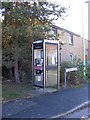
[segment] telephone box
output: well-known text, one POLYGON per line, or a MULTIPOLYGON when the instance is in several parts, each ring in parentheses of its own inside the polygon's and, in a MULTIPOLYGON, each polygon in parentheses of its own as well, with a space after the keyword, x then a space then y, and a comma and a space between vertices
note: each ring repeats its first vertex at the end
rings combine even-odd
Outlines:
POLYGON ((59 53, 59 41, 49 40, 41 40, 33 42, 32 47, 32 61, 33 65, 32 63, 33 67, 32 65, 33 71, 32 69, 33 73, 33 86, 36 86, 44 88, 51 87, 55 87, 59 88, 60 86, 60 72, 59 68, 60 70, 59 53))

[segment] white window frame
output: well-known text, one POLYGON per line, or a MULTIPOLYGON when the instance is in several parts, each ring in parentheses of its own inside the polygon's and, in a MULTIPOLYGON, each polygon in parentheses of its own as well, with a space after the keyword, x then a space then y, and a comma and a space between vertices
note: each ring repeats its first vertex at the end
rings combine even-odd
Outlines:
POLYGON ((69 36, 69 44, 72 45, 73 45, 73 35, 71 33, 69 36))

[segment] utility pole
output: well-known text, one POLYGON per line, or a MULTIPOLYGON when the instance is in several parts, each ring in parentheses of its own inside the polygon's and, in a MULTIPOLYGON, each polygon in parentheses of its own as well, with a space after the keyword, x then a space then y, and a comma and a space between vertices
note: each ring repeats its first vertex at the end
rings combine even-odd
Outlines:
MULTIPOLYGON (((89 16, 88 18, 88 67, 90 67, 90 33, 89 35, 90 29, 90 18, 89 16)), ((90 0, 88 0, 84 3, 88 3, 88 17, 89 15, 90 13, 90 0)))
MULTIPOLYGON (((85 70, 87 69, 85 68, 85 39, 84 39, 84 21, 83 21, 83 5, 82 5, 82 8, 81 8, 81 15, 82 15, 82 41, 83 41, 83 51, 82 52, 83 52, 83 76, 85 80, 86 73, 85 70)), ((83 3, 82 3, 83 4, 83 3)))

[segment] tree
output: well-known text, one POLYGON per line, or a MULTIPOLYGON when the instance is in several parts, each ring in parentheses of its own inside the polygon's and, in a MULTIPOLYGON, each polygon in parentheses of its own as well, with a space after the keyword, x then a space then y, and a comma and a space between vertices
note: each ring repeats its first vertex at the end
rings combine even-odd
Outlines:
POLYGON ((3 57, 3 65, 8 66, 6 67, 10 68, 13 66, 14 66, 14 70, 15 78, 16 83, 20 83, 20 78, 19 73, 18 62, 21 61, 28 61, 31 56, 30 57, 29 51, 31 54, 31 46, 33 41, 46 38, 46 33, 50 28, 51 24, 52 26, 52 21, 58 19, 60 16, 61 18, 62 13, 65 13, 65 9, 62 7, 59 9, 58 10, 59 6, 57 5, 45 2, 39 2, 38 4, 34 2, 33 3, 27 2, 15 2, 17 3, 10 2, 12 3, 5 2, 7 3, 2 3, 2 8, 5 8, 5 19, 2 24, 2 33, 3 57))

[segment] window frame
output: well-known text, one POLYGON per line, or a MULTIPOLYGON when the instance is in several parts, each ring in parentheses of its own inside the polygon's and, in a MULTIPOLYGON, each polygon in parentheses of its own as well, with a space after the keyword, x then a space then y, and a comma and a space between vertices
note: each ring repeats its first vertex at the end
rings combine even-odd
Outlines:
POLYGON ((69 45, 73 45, 73 34, 70 34, 69 37, 69 45))

